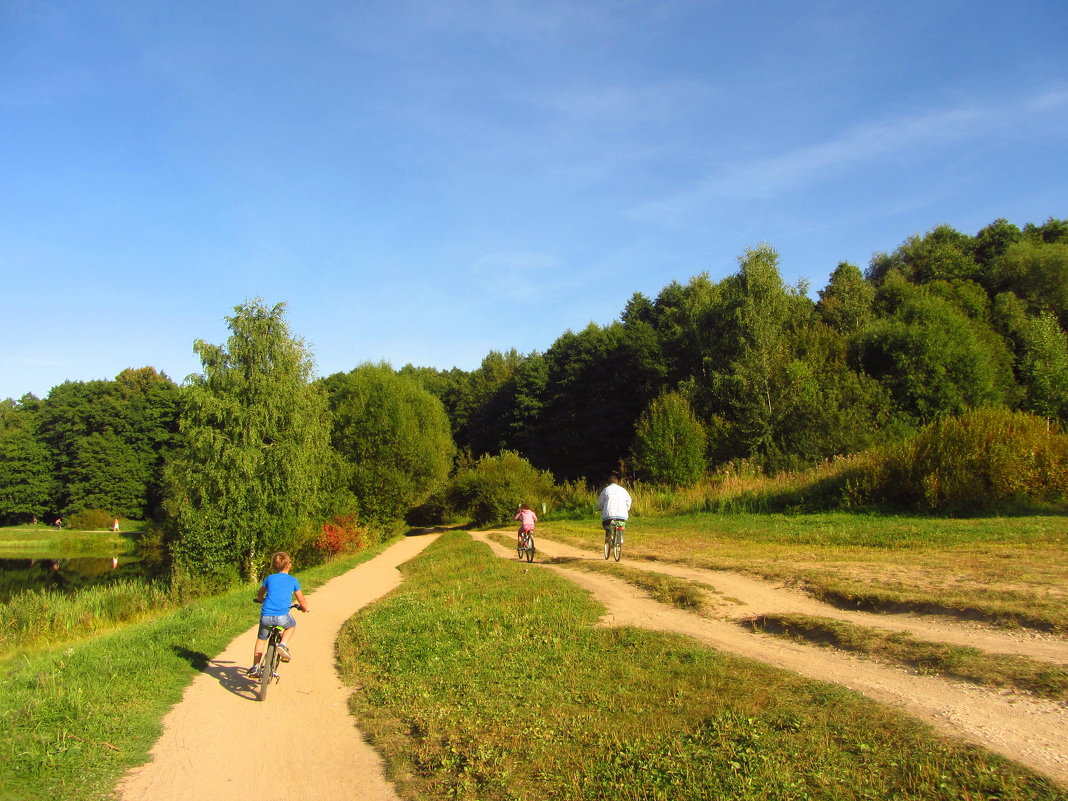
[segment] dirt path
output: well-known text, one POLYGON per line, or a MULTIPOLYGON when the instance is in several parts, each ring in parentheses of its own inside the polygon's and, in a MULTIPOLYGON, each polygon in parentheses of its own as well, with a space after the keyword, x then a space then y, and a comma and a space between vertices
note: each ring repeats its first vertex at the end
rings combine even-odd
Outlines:
POLYGON ((384 778, 380 759, 359 733, 346 705, 351 690, 342 685, 335 668, 335 642, 340 628, 357 610, 381 597, 401 583, 397 566, 415 556, 436 538, 430 535, 406 538, 372 560, 331 581, 307 596, 311 612, 300 616, 293 640, 293 661, 286 665, 280 682, 271 686, 266 702, 256 702, 252 685, 242 674, 251 661, 255 627, 239 637, 189 686, 181 702, 165 717, 163 734, 152 751, 152 760, 127 774, 116 789, 122 801, 206 801, 225 798, 229 801, 393 801, 398 798, 384 778))
MULTIPOLYGON (((1068 708, 1064 705, 1032 698, 1023 694, 992 691, 971 684, 909 673, 905 670, 823 648, 801 644, 744 630, 732 620, 765 612, 795 612, 836 618, 893 630, 908 630, 920 638, 965 644, 993 652, 1021 654, 1068 665, 1068 643, 1063 638, 1022 635, 926 619, 912 615, 881 615, 845 612, 770 583, 728 572, 702 570, 652 562, 627 562, 629 567, 666 573, 700 581, 734 599, 719 606, 716 618, 687 612, 653 601, 644 592, 608 575, 566 568, 566 565, 545 565, 589 590, 607 609, 603 625, 627 625, 687 634, 720 650, 754 659, 819 680, 840 684, 917 716, 950 736, 960 737, 1015 760, 1068 786, 1068 708)), ((537 545, 539 558, 602 559, 598 554, 538 538, 537 545)), ((483 534, 475 534, 501 557, 515 559, 515 552, 483 534)))

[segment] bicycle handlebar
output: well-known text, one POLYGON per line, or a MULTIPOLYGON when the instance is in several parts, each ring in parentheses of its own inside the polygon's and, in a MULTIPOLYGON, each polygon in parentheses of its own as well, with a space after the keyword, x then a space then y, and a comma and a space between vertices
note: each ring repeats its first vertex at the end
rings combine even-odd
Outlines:
MULTIPOLYGON (((298 604, 292 604, 288 609, 297 609, 301 611, 306 613, 308 611, 304 609, 298 604)), ((252 601, 254 603, 262 604, 264 600, 257 598, 253 598, 252 601)))

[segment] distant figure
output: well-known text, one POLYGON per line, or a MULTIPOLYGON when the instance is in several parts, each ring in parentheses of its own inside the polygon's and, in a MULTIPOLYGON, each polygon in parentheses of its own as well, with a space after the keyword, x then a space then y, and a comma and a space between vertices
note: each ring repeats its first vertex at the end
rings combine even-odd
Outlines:
POLYGON ((533 533, 536 523, 538 519, 536 514, 528 504, 522 504, 515 515, 514 520, 520 521, 521 524, 518 533, 519 541, 517 547, 522 547, 522 535, 525 533, 533 533))
POLYGON ((602 513, 602 525, 605 531, 609 530, 612 520, 627 521, 632 500, 628 492, 619 484, 621 477, 618 472, 612 472, 610 476, 610 483, 600 492, 596 508, 602 513))
POLYGON ((62 527, 63 523, 61 518, 57 517, 54 522, 53 525, 57 529, 62 527))
POLYGON ((117 569, 118 565, 118 561, 117 557, 112 557, 111 563, 112 567, 112 569, 117 569))
POLYGON ((120 529, 119 528, 119 521, 116 517, 113 521, 112 527, 112 531, 117 533, 120 529))
POLYGON ((33 515, 32 518, 31 525, 38 525, 38 519, 36 515, 33 515))

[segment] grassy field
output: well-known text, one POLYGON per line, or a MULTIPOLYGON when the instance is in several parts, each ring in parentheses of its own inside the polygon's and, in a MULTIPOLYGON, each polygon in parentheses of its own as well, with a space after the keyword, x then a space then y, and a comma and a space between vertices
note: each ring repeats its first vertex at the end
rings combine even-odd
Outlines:
MULTIPOLYGON (((163 717, 198 672, 236 636, 254 624, 257 611, 250 602, 252 587, 243 587, 221 595, 203 598, 143 622, 58 647, 19 652, 0 664, 0 774, 0 800, 9 801, 88 801, 109 799, 115 782, 129 768, 143 763, 160 732, 163 717)), ((358 554, 298 574, 305 590, 310 590, 381 551, 382 545, 358 554)))
POLYGON ((685 638, 630 629, 595 628, 601 609, 570 582, 552 573, 494 558, 487 547, 457 532, 447 535, 404 569, 408 580, 387 599, 361 612, 345 629, 338 647, 345 678, 356 690, 351 703, 362 727, 386 758, 389 773, 405 798, 560 799, 1065 799, 1062 789, 992 754, 938 738, 924 725, 848 691, 700 647, 685 638))
MULTIPOLYGON (((958 519, 833 513, 797 514, 706 513, 670 516, 633 516, 627 528, 627 558, 675 561, 708 568, 738 570, 799 586, 837 606, 881 611, 924 611, 1068 634, 1068 515, 958 519)), ((592 550, 600 549, 603 539, 597 519, 544 521, 537 526, 541 536, 592 550)))

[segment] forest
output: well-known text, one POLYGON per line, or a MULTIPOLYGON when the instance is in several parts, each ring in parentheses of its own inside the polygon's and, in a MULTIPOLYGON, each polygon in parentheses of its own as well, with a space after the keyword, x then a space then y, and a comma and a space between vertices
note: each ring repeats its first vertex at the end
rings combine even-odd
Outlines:
POLYGON ((545 352, 490 351, 476 370, 366 364, 323 378, 314 377, 311 355, 285 324, 284 306, 252 301, 234 308, 227 345, 195 344, 204 370, 181 386, 151 367, 124 370, 112 380, 62 383, 42 399, 29 395, 0 402, 0 519, 8 523, 67 517, 92 510, 132 519, 159 521, 175 545, 176 561, 190 568, 233 563, 247 576, 264 551, 296 537, 317 537, 324 521, 339 518, 386 526, 433 497, 462 497, 463 477, 488 459, 512 458, 548 482, 597 482, 620 467, 631 480, 674 486, 692 484, 726 465, 743 464, 770 475, 906 441, 929 427, 983 409, 1032 416, 1058 436, 1068 415, 1068 219, 1018 227, 1001 218, 971 236, 944 225, 907 239, 892 253, 877 253, 865 268, 842 262, 813 297, 807 285, 785 285, 774 248, 762 243, 739 256, 737 271, 715 282, 706 272, 664 287, 654 299, 635 292, 614 322, 562 333, 545 352))

